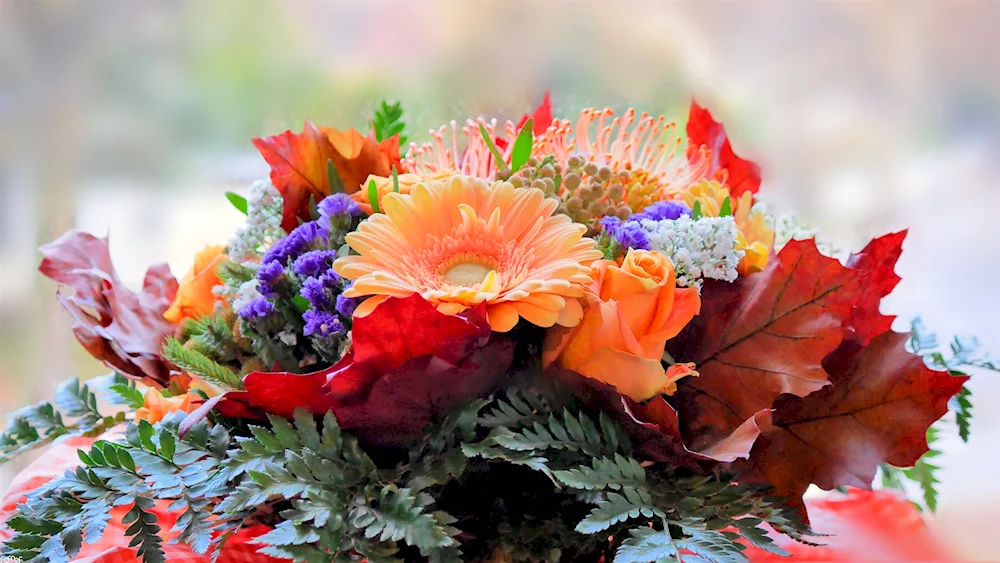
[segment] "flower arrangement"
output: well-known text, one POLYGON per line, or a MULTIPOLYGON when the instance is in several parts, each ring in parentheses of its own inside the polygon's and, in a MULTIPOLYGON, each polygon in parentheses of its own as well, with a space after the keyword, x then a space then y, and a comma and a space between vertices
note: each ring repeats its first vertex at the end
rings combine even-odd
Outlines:
POLYGON ((911 334, 894 332, 879 303, 901 279, 893 271, 906 232, 884 235, 844 260, 827 255, 813 239, 793 240, 759 201, 760 169, 734 152, 721 124, 695 103, 683 134, 663 117, 587 109, 573 121, 554 117, 547 98, 517 123, 479 119, 443 127, 401 153, 406 134, 401 106, 382 102, 367 134, 313 126, 253 140, 272 173, 229 199, 247 220, 228 243, 204 248, 179 284, 165 266, 152 266, 138 292, 124 286, 111 264, 107 241, 75 230, 42 247, 41 272, 66 288, 58 297, 74 319, 73 332, 86 349, 113 370, 107 377, 63 383, 53 400, 17 411, 0 439, 0 462, 50 442, 57 442, 1 506, 3 554, 27 560, 258 561, 745 561, 755 553, 785 555, 816 542, 802 498, 807 487, 870 489, 878 474, 887 486, 922 485, 924 507, 936 507, 932 442, 951 401, 961 436, 967 439, 971 408, 963 365, 996 368, 960 338, 947 358, 922 328, 911 334))

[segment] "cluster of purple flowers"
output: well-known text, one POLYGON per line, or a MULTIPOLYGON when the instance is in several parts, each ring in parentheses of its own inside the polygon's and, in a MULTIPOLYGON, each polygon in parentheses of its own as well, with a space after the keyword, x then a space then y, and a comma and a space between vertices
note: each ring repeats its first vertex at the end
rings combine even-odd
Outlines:
POLYGON ((337 257, 337 249, 361 212, 360 208, 347 194, 335 194, 324 199, 317 206, 319 219, 301 224, 286 236, 273 244, 263 257, 256 279, 259 296, 251 300, 238 311, 241 317, 248 320, 265 318, 276 311, 302 311, 303 335, 310 337, 317 349, 325 350, 336 349, 335 343, 347 333, 350 320, 358 300, 343 297, 342 293, 350 285, 333 271, 332 266, 337 257), (275 308, 283 300, 288 300, 287 307, 275 308))
POLYGON ((654 203, 642 212, 633 215, 623 222, 619 218, 611 216, 601 219, 602 233, 615 244, 616 248, 622 251, 629 249, 651 250, 651 244, 648 231, 642 226, 642 220, 662 221, 667 220, 676 220, 683 216, 691 217, 692 210, 683 204, 673 201, 654 203))

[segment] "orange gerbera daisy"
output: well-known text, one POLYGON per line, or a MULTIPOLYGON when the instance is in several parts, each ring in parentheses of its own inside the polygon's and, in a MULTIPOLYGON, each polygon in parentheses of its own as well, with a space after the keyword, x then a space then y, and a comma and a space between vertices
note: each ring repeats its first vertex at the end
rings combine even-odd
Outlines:
POLYGON ((348 297, 372 296, 360 305, 354 315, 365 316, 388 297, 405 297, 417 292, 445 314, 457 314, 479 304, 485 304, 491 328, 501 333, 512 329, 520 317, 539 326, 575 326, 583 316, 579 299, 591 282, 590 263, 602 257, 593 240, 583 236, 586 228, 555 212, 558 202, 535 188, 517 189, 507 181, 490 184, 479 178, 456 176, 442 181, 416 184, 409 195, 392 193, 383 197, 383 213, 374 215, 347 236, 347 243, 360 255, 341 257, 333 267, 339 275, 355 282, 344 294, 348 297))

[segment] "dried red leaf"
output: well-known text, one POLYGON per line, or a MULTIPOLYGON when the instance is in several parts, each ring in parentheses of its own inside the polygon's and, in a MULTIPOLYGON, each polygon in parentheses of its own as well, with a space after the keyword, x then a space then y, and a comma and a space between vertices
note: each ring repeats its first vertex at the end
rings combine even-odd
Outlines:
POLYGON ((678 361, 694 361, 701 376, 684 379, 672 401, 679 413, 685 441, 692 450, 703 451, 728 438, 740 427, 766 409, 783 393, 804 396, 827 386, 827 375, 822 366, 823 359, 839 345, 844 335, 843 324, 857 299, 858 272, 820 253, 812 240, 789 242, 765 270, 732 283, 720 282, 704 285, 701 313, 687 329, 668 343, 668 351, 678 361))
POLYGON ((229 416, 254 416, 254 409, 288 418, 298 406, 318 415, 333 409, 341 426, 378 445, 400 445, 419 437, 424 428, 462 401, 482 395, 507 371, 513 356, 513 346, 507 338, 492 338, 483 308, 471 309, 462 315, 444 315, 417 294, 405 298, 390 298, 378 306, 371 314, 354 320, 352 349, 335 366, 312 374, 295 374, 284 372, 254 372, 244 377, 245 393, 231 393, 219 405, 220 412, 229 416))
POLYGON ((693 159, 702 145, 711 151, 711 165, 709 172, 712 176, 718 178, 729 187, 732 197, 739 198, 744 192, 757 193, 761 182, 760 169, 757 164, 739 157, 733 151, 722 124, 714 120, 710 112, 698 105, 696 101, 692 100, 686 131, 689 140, 688 157, 693 159))
POLYGON ((379 143, 372 137, 364 137, 355 130, 341 131, 329 128, 318 128, 306 120, 302 133, 285 132, 274 136, 253 139, 254 144, 271 167, 271 181, 284 198, 282 226, 287 232, 294 229, 301 220, 310 220, 310 200, 317 203, 330 194, 328 163, 332 161, 347 193, 357 192, 369 174, 388 176, 394 164, 401 173, 398 135, 379 143))
POLYGON ((169 383, 171 364, 160 355, 163 339, 174 332, 178 325, 164 320, 163 315, 173 301, 179 285, 166 265, 151 266, 147 272, 142 290, 136 293, 127 288, 118 277, 112 266, 107 241, 73 229, 55 241, 39 248, 44 257, 38 271, 59 283, 72 289, 73 293, 60 293, 57 297, 74 319, 73 332, 82 345, 96 358, 122 374, 163 386, 169 383))
POLYGON ((806 397, 783 396, 776 402, 774 412, 766 423, 740 479, 770 484, 776 493, 797 502, 810 483, 827 490, 842 486, 870 489, 879 464, 885 462, 901 467, 913 465, 928 449, 926 430, 948 410, 948 400, 958 392, 968 377, 958 377, 928 368, 920 357, 905 350, 909 334, 890 332, 881 334, 864 347, 853 341, 846 341, 825 361, 832 385, 806 397))
POLYGON ((905 230, 896 233, 888 234, 873 240, 859 253, 852 254, 846 265, 858 270, 865 281, 860 290, 860 297, 845 327, 851 331, 854 338, 864 345, 868 344, 873 338, 889 330, 895 317, 881 314, 879 308, 881 300, 890 293, 901 280, 893 269, 902 252, 902 244, 907 234, 905 230))

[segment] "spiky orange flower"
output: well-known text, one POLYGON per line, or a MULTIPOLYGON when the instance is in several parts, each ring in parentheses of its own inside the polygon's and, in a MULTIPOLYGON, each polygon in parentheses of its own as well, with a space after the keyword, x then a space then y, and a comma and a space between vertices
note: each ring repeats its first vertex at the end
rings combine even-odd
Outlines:
POLYGON ((390 193, 383 198, 384 213, 373 215, 346 238, 348 243, 359 255, 337 259, 333 267, 340 276, 355 281, 345 295, 351 297, 372 296, 360 305, 354 315, 365 316, 389 296, 403 297, 418 293, 446 314, 458 314, 478 304, 486 304, 489 323, 498 333, 512 329, 520 317, 539 326, 575 326, 582 317, 582 308, 578 300, 591 280, 589 264, 602 256, 592 239, 583 237, 586 227, 571 222, 567 216, 553 214, 559 203, 535 188, 517 189, 507 181, 490 184, 481 179, 456 175, 444 181, 416 184, 409 195, 390 193))
POLYGON ((630 108, 619 118, 611 108, 597 109, 590 108, 581 111, 575 126, 568 120, 554 120, 544 134, 535 139, 532 152, 536 156, 554 155, 557 162, 565 167, 574 154, 600 167, 609 167, 616 180, 624 189, 624 199, 634 211, 640 211, 650 204, 669 198, 707 175, 711 164, 708 150, 702 146, 690 159, 686 154, 686 141, 676 133, 676 124, 661 116, 655 118, 644 112, 637 116, 635 110, 630 108))

